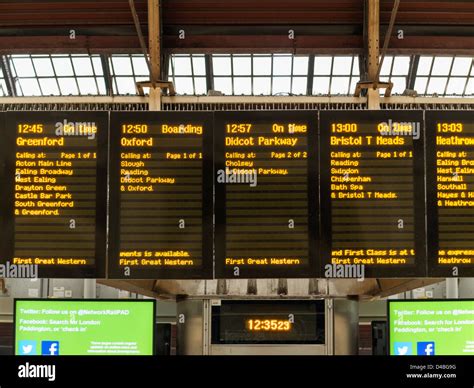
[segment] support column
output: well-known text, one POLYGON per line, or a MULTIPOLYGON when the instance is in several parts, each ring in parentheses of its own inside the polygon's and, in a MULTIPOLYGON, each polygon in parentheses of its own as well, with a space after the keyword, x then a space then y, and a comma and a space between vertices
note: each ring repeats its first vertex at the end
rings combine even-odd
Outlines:
MULTIPOLYGON (((377 76, 379 60, 379 37, 380 15, 380 0, 367 0, 367 43, 367 57, 368 77, 369 81, 375 82, 377 76)), ((380 109, 380 93, 378 89, 374 89, 371 87, 367 89, 368 107, 370 109, 380 109)))
POLYGON ((50 280, 46 278, 42 278, 41 280, 40 278, 40 297, 43 298, 49 298, 49 284, 50 280))
POLYGON ((160 111, 161 109, 161 96, 162 98, 161 88, 157 87, 153 88, 154 87, 150 87, 149 98, 149 110, 152 111, 160 111))
POLYGON ((94 279, 84 279, 84 291, 83 296, 84 294, 84 299, 96 299, 97 296, 96 291, 96 280, 94 279))
POLYGON ((210 301, 207 299, 185 299, 181 300, 177 300, 177 341, 178 355, 208 355, 210 338, 209 339, 210 319, 210 301))
POLYGON ((449 299, 458 299, 459 297, 459 279, 457 278, 446 278, 446 298, 449 299))
POLYGON ((337 355, 358 355, 359 339, 359 303, 357 299, 353 298, 332 299, 333 321, 333 330, 332 328, 333 341, 332 354, 337 355))
POLYGON ((150 79, 151 82, 149 98, 149 111, 157 111, 161 110, 161 88, 157 87, 156 83, 161 77, 161 70, 160 29, 160 5, 159 0, 148 0, 148 29, 149 51, 150 66, 151 70, 150 79))

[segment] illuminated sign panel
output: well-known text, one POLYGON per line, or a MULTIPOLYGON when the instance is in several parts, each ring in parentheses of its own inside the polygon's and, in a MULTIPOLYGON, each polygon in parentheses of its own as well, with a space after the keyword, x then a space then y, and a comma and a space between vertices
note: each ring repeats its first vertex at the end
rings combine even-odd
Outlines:
POLYGON ((390 349, 389 354, 399 356, 426 356, 453 355, 474 356, 474 300, 459 299, 455 300, 388 300, 389 345, 390 349))
POLYGON ((426 271, 424 204, 423 114, 419 111, 355 111, 351 112, 325 111, 320 113, 321 157, 321 197, 323 245, 323 264, 348 265, 365 265, 365 277, 407 277, 424 276, 426 271))
POLYGON ((165 278, 180 279, 212 277, 213 230, 212 213, 213 190, 212 181, 212 115, 205 113, 139 112, 135 113, 120 112, 111 114, 110 137, 110 242, 108 274, 110 278, 165 278))
POLYGON ((154 355, 155 315, 156 305, 154 300, 84 300, 58 299, 54 300, 40 299, 15 299, 14 319, 15 325, 15 356, 59 356, 68 355, 91 356, 107 355, 112 356, 129 355, 154 355))
POLYGON ((215 117, 215 145, 216 239, 216 278, 231 278, 316 277, 318 268, 316 261, 318 257, 318 205, 317 112, 216 112, 215 117))
POLYGON ((428 272, 431 277, 445 277, 456 276, 470 277, 474 276, 474 115, 472 111, 447 111, 443 112, 427 111, 426 116, 427 142, 427 180, 428 232, 428 272))
POLYGON ((6 159, 4 198, 7 219, 4 231, 9 244, 5 258, 12 264, 38 264, 40 277, 84 278, 89 277, 96 278, 105 276, 106 220, 106 173, 108 114, 104 112, 14 112, 6 114, 6 123, 3 140, 6 159))
POLYGON ((320 300, 306 301, 237 301, 223 300, 220 306, 213 306, 211 330, 213 344, 325 344, 325 324, 324 301, 320 300))

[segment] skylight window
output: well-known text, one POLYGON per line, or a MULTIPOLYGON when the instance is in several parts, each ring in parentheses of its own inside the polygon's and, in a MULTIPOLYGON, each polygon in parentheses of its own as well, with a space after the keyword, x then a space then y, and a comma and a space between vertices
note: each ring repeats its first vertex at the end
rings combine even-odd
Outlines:
POLYGON ((101 95, 106 94, 105 82, 103 78, 103 73, 101 61, 99 55, 84 55, 80 54, 62 55, 47 54, 45 55, 13 55, 6 57, 9 62, 17 94, 20 96, 43 96, 66 95, 101 95))
POLYGON ((170 57, 169 68, 169 80, 174 82, 175 88, 178 94, 185 95, 204 95, 207 93, 206 78, 206 69, 205 56, 202 54, 177 54, 170 57))
POLYGON ((307 92, 307 80, 309 59, 309 55, 298 56, 287 54, 215 54, 211 56, 212 64, 214 89, 219 91, 226 95, 305 95, 307 92))
POLYGON ((109 61, 110 72, 112 79, 112 86, 113 94, 118 95, 137 95, 136 83, 142 81, 146 81, 150 79, 147 63, 146 65, 146 60, 143 55, 137 54, 119 54, 110 56, 109 61))
MULTIPOLYGON (((392 95, 399 95, 403 93, 407 87, 407 82, 410 66, 410 56, 385 56, 382 66, 380 74, 380 81, 388 81, 393 82, 392 95)), ((381 90, 382 95, 386 91, 381 90)))
POLYGON ((356 85, 359 80, 359 60, 358 56, 315 56, 313 74, 313 95, 350 95, 355 92, 356 85))
POLYGON ((421 56, 419 61, 415 83, 415 89, 419 95, 434 95, 446 97, 473 97, 474 93, 473 88, 473 80, 474 76, 473 61, 473 57, 451 56, 421 56))
MULTIPOLYGON (((353 95, 359 78, 359 55, 297 55, 276 53, 278 54, 172 54, 166 67, 168 80, 173 82, 178 95, 205 95, 212 89, 227 95, 246 96, 337 95, 342 96, 353 95)), ((90 55, 84 54, 37 54, 31 55, 8 55, 3 57, 0 69, 0 96, 42 96, 137 95, 136 82, 149 81, 149 70, 144 56, 139 54, 90 55)), ((419 96, 464 97, 474 97, 474 77, 473 58, 464 56, 399 56, 387 55, 384 60, 379 80, 393 82, 392 95, 402 94, 408 87, 415 89, 419 96)))

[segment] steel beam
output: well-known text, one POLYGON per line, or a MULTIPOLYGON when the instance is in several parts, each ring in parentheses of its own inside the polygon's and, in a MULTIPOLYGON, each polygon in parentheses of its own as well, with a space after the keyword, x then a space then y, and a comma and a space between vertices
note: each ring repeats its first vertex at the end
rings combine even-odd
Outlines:
MULTIPOLYGON (((366 98, 362 97, 344 96, 336 96, 332 97, 326 96, 162 96, 163 103, 188 104, 220 104, 224 105, 245 104, 270 104, 274 103, 303 104, 362 104, 366 103, 366 98)), ((11 104, 37 105, 40 104, 144 104, 148 103, 149 96, 52 96, 50 97, 0 97, 0 105, 11 104)), ((389 97, 381 97, 381 103, 386 104, 409 105, 419 104, 422 105, 442 105, 446 106, 467 105, 474 105, 474 98, 411 97, 407 96, 393 96, 389 97)))
POLYGON ((410 59, 410 64, 409 71, 407 79, 407 89, 409 89, 414 90, 415 86, 416 76, 418 68, 420 57, 420 55, 412 55, 410 59))
POLYGON ((12 76, 10 65, 7 57, 6 56, 2 56, 1 58, 0 56, 0 67, 2 71, 5 80, 7 91, 9 96, 16 97, 17 95, 16 84, 12 76))
POLYGON ((149 46, 148 44, 151 71, 150 74, 150 79, 151 85, 149 95, 149 110, 154 111, 161 110, 161 89, 156 83, 160 80, 161 72, 161 52, 160 13, 160 5, 159 0, 148 0, 148 34, 149 46))
MULTIPOLYGON (((301 35, 293 41, 282 35, 248 35, 201 35, 189 36, 185 39, 179 39, 175 36, 163 35, 163 50, 169 53, 197 53, 201 54, 220 53, 285 53, 308 54, 344 54, 353 55, 362 54, 364 49, 364 42, 362 35, 323 35, 317 36, 301 35)), ((138 36, 77 36, 73 41, 69 37, 52 35, 43 35, 39 36, 0 36, 0 55, 11 54, 27 54, 102 53, 118 54, 123 53, 142 53, 138 36)), ((474 39, 470 36, 406 35, 403 39, 391 38, 387 54, 398 54, 409 55, 414 54, 437 55, 474 55, 474 39)))
MULTIPOLYGON (((367 10, 367 16, 366 20, 367 24, 367 59, 368 81, 373 82, 377 82, 377 76, 379 60, 379 38, 380 16, 380 0, 366 0, 367 10)), ((368 109, 380 109, 380 99, 379 90, 376 88, 368 88, 367 92, 368 102, 368 109)))
POLYGON ((113 94, 113 83, 110 69, 109 62, 110 56, 106 54, 101 54, 100 57, 104 76, 104 80, 106 88, 106 95, 108 96, 112 96, 113 94))

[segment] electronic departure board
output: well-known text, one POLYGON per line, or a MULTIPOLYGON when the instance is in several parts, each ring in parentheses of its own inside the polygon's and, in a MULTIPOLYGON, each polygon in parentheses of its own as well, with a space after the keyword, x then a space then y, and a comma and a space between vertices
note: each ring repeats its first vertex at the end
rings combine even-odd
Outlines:
POLYGON ((215 117, 215 215, 216 278, 274 278, 317 277, 318 227, 318 201, 317 112, 288 112, 275 111, 271 112, 216 112, 215 117))
POLYGON ((413 277, 426 275, 426 256, 424 210, 424 150, 423 111, 355 111, 349 112, 325 111, 320 113, 321 155, 321 219, 323 264, 341 265, 349 270, 348 265, 364 265, 364 277, 413 277))
POLYGON ((2 231, 6 246, 4 259, 13 264, 38 265, 39 277, 64 278, 99 278, 105 276, 106 230, 106 181, 108 118, 107 112, 12 112, 6 114, 5 128, 2 143, 6 159, 5 175, 2 180, 4 191, 2 198, 7 218, 2 231))
POLYGON ((222 300, 220 306, 212 306, 211 336, 213 344, 325 344, 325 302, 321 300, 302 301, 294 300, 279 301, 251 300, 246 301, 236 300, 222 300))
POLYGON ((470 111, 426 111, 427 144, 426 148, 428 227, 428 275, 435 277, 470 277, 474 276, 474 113, 470 111))
POLYGON ((212 278, 213 248, 213 183, 212 179, 213 160, 212 114, 181 112, 111 112, 110 137, 110 227, 108 273, 110 278, 169 278, 173 279, 212 278))

